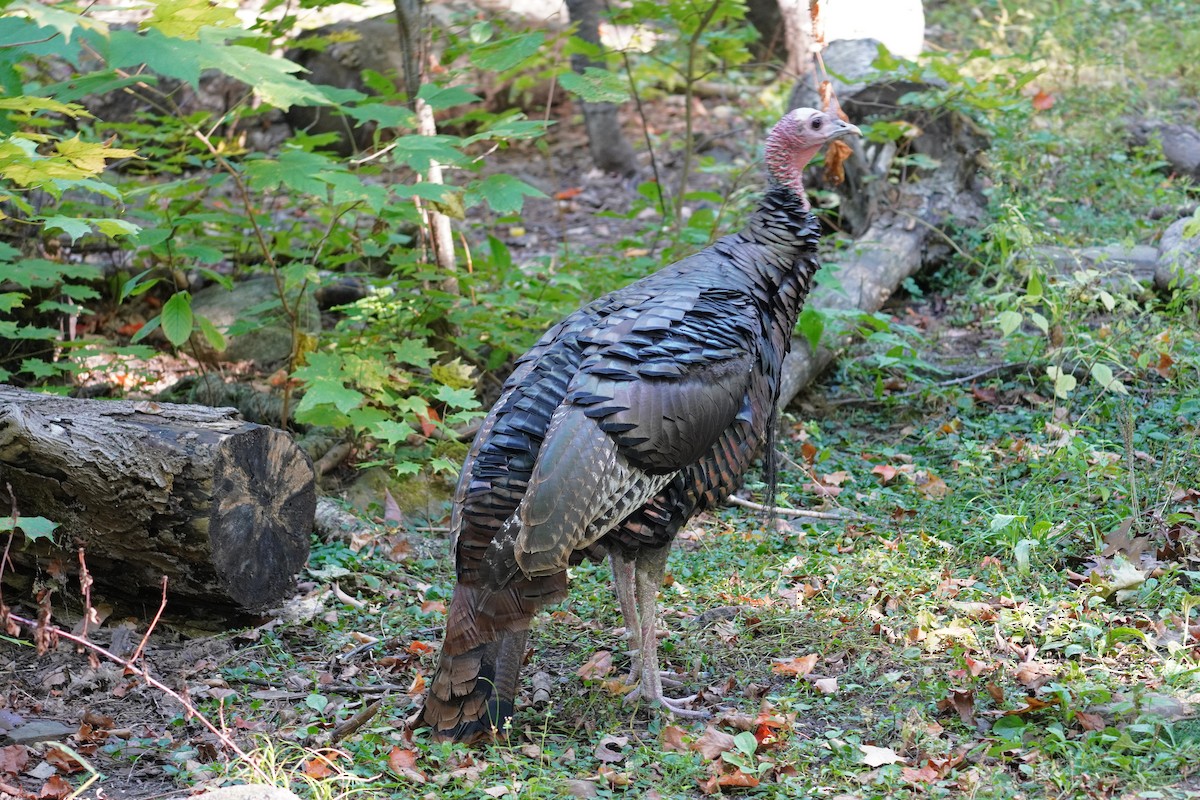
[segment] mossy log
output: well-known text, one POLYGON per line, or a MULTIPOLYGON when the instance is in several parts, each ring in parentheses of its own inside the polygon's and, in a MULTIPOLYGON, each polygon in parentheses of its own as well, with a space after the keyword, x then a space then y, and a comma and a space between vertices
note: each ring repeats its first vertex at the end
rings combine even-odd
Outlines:
POLYGON ((234 409, 146 402, 83 400, 40 394, 0 385, 0 504, 13 506, 21 516, 42 516, 60 524, 53 541, 18 539, 4 577, 7 582, 43 572, 55 560, 66 573, 77 573, 80 548, 100 594, 158 603, 162 577, 166 575, 169 608, 202 608, 223 612, 263 610, 287 597, 308 555, 316 502, 315 475, 309 458, 280 430, 240 420, 234 409))

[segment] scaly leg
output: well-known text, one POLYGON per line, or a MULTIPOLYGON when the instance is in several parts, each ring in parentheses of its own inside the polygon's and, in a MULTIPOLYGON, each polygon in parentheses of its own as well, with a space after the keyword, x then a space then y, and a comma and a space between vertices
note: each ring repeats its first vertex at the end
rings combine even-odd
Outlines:
POLYGON ((656 624, 657 593, 662 581, 670 546, 642 551, 635 562, 635 586, 634 597, 640 629, 640 665, 641 669, 640 686, 625 696, 627 702, 640 698, 653 705, 660 705, 676 715, 691 718, 708 717, 708 711, 687 709, 685 704, 695 699, 694 695, 686 698, 674 699, 665 697, 662 690, 663 684, 662 676, 658 668, 656 624))
MULTIPOLYGON (((635 592, 635 560, 626 558, 615 549, 609 553, 615 588, 622 617, 625 623, 626 637, 630 642, 628 652, 631 658, 631 669, 625 680, 626 684, 639 684, 641 680, 642 625, 639 615, 635 592)), ((660 672, 660 680, 663 685, 676 687, 683 684, 668 674, 660 672)))

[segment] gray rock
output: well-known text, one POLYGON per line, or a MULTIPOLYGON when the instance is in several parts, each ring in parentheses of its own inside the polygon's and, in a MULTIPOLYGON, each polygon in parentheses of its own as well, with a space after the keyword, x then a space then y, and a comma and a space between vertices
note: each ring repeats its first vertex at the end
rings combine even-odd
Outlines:
POLYGON ((1161 121, 1142 118, 1126 120, 1133 144, 1143 147, 1156 138, 1161 142, 1164 156, 1175 172, 1200 179, 1200 131, 1186 125, 1165 123, 1161 121))
POLYGON ((1177 220, 1169 226, 1163 235, 1160 244, 1160 255, 1155 266, 1154 277, 1154 286, 1160 290, 1167 290, 1173 287, 1180 288, 1200 282, 1200 234, 1189 238, 1184 238, 1184 228, 1195 219, 1191 217, 1177 220))
MULTIPOLYGON (((287 360, 291 353, 292 340, 290 325, 280 306, 275 282, 269 275, 239 282, 231 292, 217 284, 199 290, 192 299, 193 313, 206 318, 227 338, 225 351, 216 351, 199 331, 193 334, 191 344, 199 358, 210 363, 252 361, 261 366, 277 365, 287 360), (239 330, 247 322, 256 323, 251 329, 229 334, 236 322, 239 330)), ((305 292, 300 302, 300 327, 302 332, 314 335, 320 331, 320 313, 312 289, 305 292)))
POLYGON ((30 744, 42 741, 65 739, 78 732, 78 725, 68 725, 54 720, 40 719, 32 719, 8 731, 7 735, 1 743, 30 744))
POLYGON ((1067 274, 1080 269, 1097 269, 1103 271, 1118 271, 1140 282, 1148 283, 1152 280, 1159 257, 1159 250, 1151 246, 1137 245, 1130 247, 1119 245, 1106 245, 1078 249, 1052 246, 1037 247, 1028 254, 1031 259, 1061 274, 1067 274))

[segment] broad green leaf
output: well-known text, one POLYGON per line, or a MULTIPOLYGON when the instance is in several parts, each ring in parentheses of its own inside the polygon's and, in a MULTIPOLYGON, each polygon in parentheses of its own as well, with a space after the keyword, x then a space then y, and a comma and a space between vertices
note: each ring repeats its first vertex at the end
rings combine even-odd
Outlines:
POLYGON ((817 350, 824 328, 824 318, 819 310, 806 306, 800 313, 797 324, 797 329, 805 338, 813 351, 817 350))
MULTIPOLYGON (((28 298, 27 294, 16 292, 2 292, 0 295, 0 313, 7 313, 12 311, 13 309, 22 307, 28 298)), ((3 276, 3 269, 0 269, 0 276, 3 276)))
POLYGON ((272 191, 282 185, 296 192, 320 196, 325 196, 328 183, 324 176, 329 171, 342 169, 337 163, 322 154, 304 151, 296 148, 290 148, 281 152, 277 159, 263 158, 248 161, 245 171, 252 187, 261 191, 272 191))
POLYGON ((184 291, 173 294, 163 306, 160 316, 164 334, 173 346, 180 347, 188 340, 193 330, 193 316, 190 293, 184 291))
POLYGON ((178 248, 178 252, 183 255, 200 263, 209 264, 216 264, 220 262, 224 259, 224 254, 218 249, 212 246, 195 243, 191 243, 178 248))
POLYGON ((106 160, 136 157, 136 151, 131 149, 109 147, 99 142, 84 142, 77 135, 69 139, 61 140, 56 143, 55 148, 59 155, 78 168, 93 175, 98 174, 104 170, 106 165, 106 160))
POLYGON ((416 127, 416 118, 413 112, 406 107, 389 105, 379 102, 371 102, 354 105, 339 104, 342 113, 361 124, 375 121, 380 127, 391 128, 411 129, 416 127))
POLYGON ((464 363, 460 357, 456 358, 444 364, 434 364, 431 369, 432 378, 439 383, 453 388, 466 389, 474 389, 475 385, 474 368, 470 365, 464 363))
POLYGON ((543 120, 533 120, 525 119, 520 113, 496 121, 486 127, 478 133, 464 139, 462 143, 467 144, 485 140, 499 140, 530 139, 543 135, 550 123, 543 120))
POLYGON ((1024 518, 1015 515, 1001 514, 997 514, 992 517, 989 526, 990 531, 994 533, 1002 531, 1009 526, 1015 521, 1024 518))
POLYGON ((418 96, 427 103, 433 111, 442 110, 453 106, 478 102, 482 99, 462 86, 439 87, 432 84, 424 84, 419 89, 418 96))
POLYGON ((60 230, 67 234, 73 243, 82 236, 91 232, 91 228, 87 221, 79 219, 60 216, 54 216, 45 218, 43 226, 46 231, 60 230))
POLYGON ((119 236, 135 235, 141 230, 140 226, 121 219, 109 218, 100 218, 91 220, 91 221, 101 232, 110 237, 115 238, 119 236))
POLYGON ((418 183, 407 186, 396 187, 394 191, 397 197, 403 199, 418 197, 438 203, 446 203, 449 196, 459 191, 457 187, 445 184, 418 183))
POLYGON ((406 165, 417 171, 423 172, 429 169, 430 162, 435 161, 445 164, 458 164, 467 160, 457 147, 462 142, 458 137, 443 135, 424 136, 413 134, 397 138, 393 144, 392 158, 398 163, 406 165))
POLYGON ((438 355, 438 351, 430 347, 422 339, 406 339, 391 346, 391 354, 396 361, 421 368, 427 368, 438 355))
POLYGON ((378 184, 365 182, 356 174, 344 171, 323 173, 322 177, 330 184, 332 201, 336 204, 348 204, 361 203, 374 212, 378 213, 387 205, 388 199, 387 188, 378 184))
MULTIPOLYGON (((53 542, 53 532, 60 524, 39 516, 17 516, 15 528, 23 532, 28 539, 32 541, 43 539, 53 542)), ((11 516, 0 517, 0 532, 8 532, 14 529, 13 520, 11 516)))
POLYGON ((297 407, 297 414, 321 405, 330 405, 344 414, 349 412, 358 406, 365 400, 365 396, 360 392, 354 389, 346 387, 342 381, 326 376, 308 384, 303 397, 297 407))
POLYGON ((114 68, 133 68, 143 65, 158 73, 184 81, 197 88, 203 69, 216 69, 251 86, 269 104, 284 110, 293 105, 325 105, 331 102, 324 89, 299 78, 293 74, 303 69, 297 63, 244 46, 226 43, 230 32, 209 27, 199 30, 199 40, 171 38, 154 29, 139 33, 122 30, 112 30, 108 64, 114 68))
POLYGON ((1039 276, 1037 272, 1031 272, 1028 282, 1026 293, 1028 298, 1032 300, 1041 298, 1043 295, 1043 287, 1039 276))
POLYGON ((66 372, 68 368, 40 359, 32 358, 27 359, 23 359, 21 363, 21 372, 31 375, 39 380, 53 377, 66 372))
POLYGON ((1116 303, 1115 298, 1107 291, 1101 289, 1098 293, 1098 297, 1106 310, 1111 312, 1115 307, 1116 303))
POLYGON ((227 348, 227 342, 224 336, 209 319, 203 316, 196 316, 196 322, 197 326, 208 344, 215 350, 222 353, 227 348))
POLYGON ((473 389, 455 389, 448 386, 440 386, 433 396, 440 401, 454 408, 463 409, 468 409, 478 407, 478 402, 473 389))
POLYGON ((374 438, 392 445, 404 443, 409 437, 417 433, 416 429, 412 427, 409 423, 404 421, 389 420, 377 423, 371 430, 371 434, 374 438))
POLYGON ((1123 382, 1116 378, 1111 367, 1106 364, 1097 362, 1091 368, 1090 373, 1092 378, 1100 385, 1102 389, 1120 394, 1127 394, 1128 391, 1123 382))
POLYGON ((1023 318, 1020 313, 1011 310, 1002 311, 997 317, 997 320, 1003 336, 1009 336, 1020 327, 1023 318))
POLYGON ((1 4, 6 14, 19 14, 28 17, 40 26, 53 28, 68 42, 77 31, 91 30, 106 36, 108 32, 107 24, 96 19, 56 7, 40 0, 17 0, 14 2, 1 4))
POLYGON ((141 23, 141 28, 152 28, 169 37, 193 40, 198 38, 201 28, 207 26, 241 28, 241 23, 233 9, 205 0, 156 0, 153 4, 153 14, 141 23))
POLYGON ((588 66, 582 75, 574 72, 566 72, 558 76, 559 84, 568 91, 580 97, 585 103, 622 103, 629 98, 628 82, 621 76, 610 71, 588 66))
POLYGON ((40 111, 46 111, 65 115, 74 118, 93 117, 82 105, 42 97, 20 96, 14 97, 0 98, 0 109, 29 113, 40 111))
POLYGON ((1014 557, 1020 574, 1027 575, 1030 573, 1030 555, 1032 547, 1037 543, 1029 538, 1024 538, 1019 540, 1014 548, 1014 557))
POLYGON ((119 292, 118 299, 118 303, 122 303, 127 298, 133 296, 137 296, 147 291, 159 282, 160 278, 151 278, 148 280, 144 280, 151 270, 147 269, 124 282, 119 292))
POLYGON ((1042 314, 1035 311, 1030 311, 1029 317, 1032 324, 1045 334, 1049 332, 1049 324, 1047 318, 1042 314))
POLYGON ((131 344, 135 344, 143 339, 161 326, 162 318, 160 315, 150 320, 141 327, 137 331, 130 339, 131 344))
POLYGON ((1059 366, 1049 366, 1046 371, 1048 375, 1053 382, 1056 396, 1060 398, 1066 399, 1069 395, 1077 386, 1077 380, 1071 373, 1063 371, 1059 366))
POLYGON ((524 196, 539 197, 543 198, 547 196, 538 189, 512 176, 504 174, 496 174, 474 183, 468 189, 466 195, 467 205, 474 205, 481 199, 486 201, 495 212, 501 214, 517 213, 521 210, 524 196))
POLYGON ((469 56, 472 63, 481 70, 499 72, 503 72, 516 67, 536 54, 544 41, 546 36, 540 32, 530 32, 521 34, 481 46, 472 50, 469 56))

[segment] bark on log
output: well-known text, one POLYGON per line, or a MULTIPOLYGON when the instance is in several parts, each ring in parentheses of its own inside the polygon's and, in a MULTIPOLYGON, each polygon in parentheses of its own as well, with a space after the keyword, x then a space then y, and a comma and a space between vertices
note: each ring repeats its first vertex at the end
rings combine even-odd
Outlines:
MULTIPOLYGON (((986 206, 980 184, 980 156, 988 142, 972 121, 954 112, 924 110, 900 105, 901 96, 924 87, 903 81, 897 83, 837 86, 843 109, 856 125, 874 119, 905 120, 918 135, 901 145, 853 143, 855 153, 846 163, 846 183, 834 187, 842 197, 840 224, 857 237, 853 246, 836 256, 836 290, 827 282, 815 288, 807 305, 820 310, 856 310, 871 313, 882 307, 904 279, 917 273, 925 264, 947 255, 949 248, 943 226, 968 227, 979 222, 986 206), (895 169, 895 157, 919 155, 935 166, 910 173, 895 169)), ((834 359, 833 348, 843 347, 844 341, 829 342, 814 352, 806 340, 797 338, 782 370, 780 408, 785 407, 834 359)), ((807 87, 801 82, 792 96, 792 105, 815 105, 815 98, 806 95, 807 87)), ((837 65, 830 65, 830 71, 843 74, 837 65)))
POLYGON ((41 539, 12 548, 14 565, 5 572, 6 581, 57 560, 70 575, 78 570, 76 550, 82 548, 96 586, 111 596, 148 600, 157 606, 162 576, 168 576, 168 601, 220 612, 265 610, 286 597, 307 558, 316 500, 314 471, 308 458, 283 431, 242 421, 233 409, 214 409, 201 406, 69 399, 0 386, 0 504, 13 503, 22 516, 43 516, 59 523, 54 545, 41 539))

